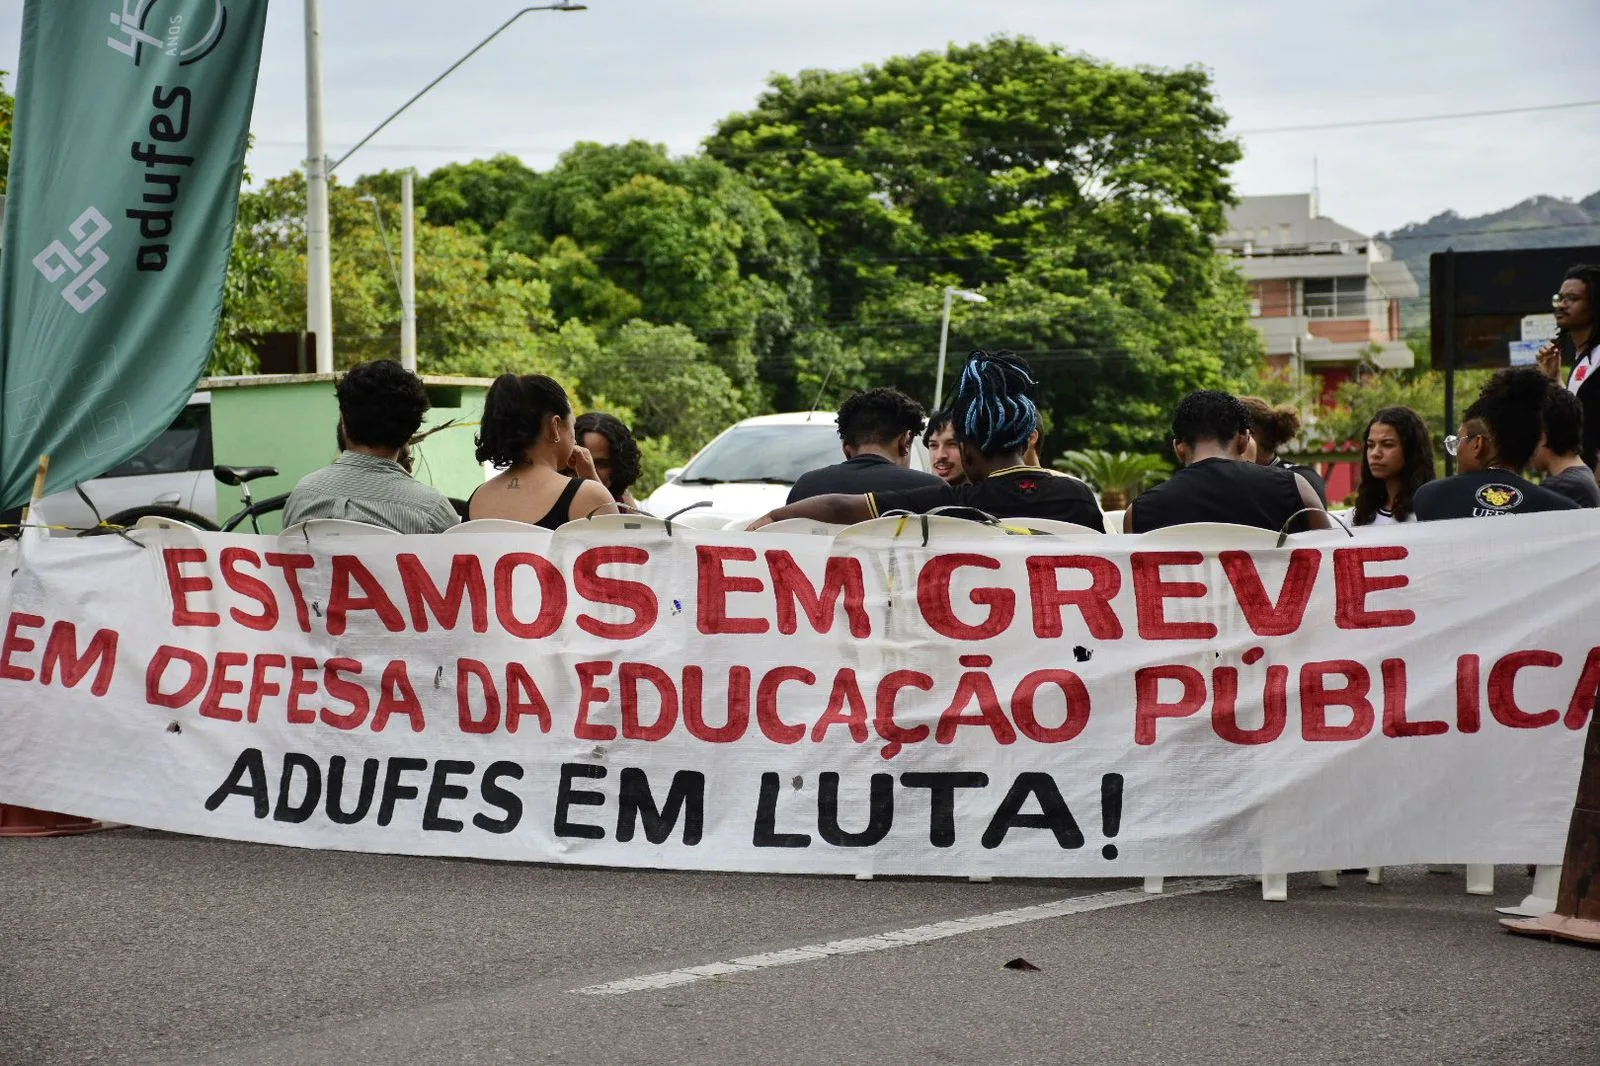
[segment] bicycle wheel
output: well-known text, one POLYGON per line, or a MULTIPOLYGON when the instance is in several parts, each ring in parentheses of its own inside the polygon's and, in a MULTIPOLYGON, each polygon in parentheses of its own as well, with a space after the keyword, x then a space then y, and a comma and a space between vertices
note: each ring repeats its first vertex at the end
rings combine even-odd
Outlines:
MULTIPOLYGON (((251 506, 229 517, 222 525, 222 532, 234 532, 247 523, 253 516, 258 519, 267 515, 282 511, 290 494, 284 493, 253 502, 251 506)), ((249 526, 245 531, 254 532, 254 526, 249 526)))
POLYGON ((195 512, 174 506, 153 504, 123 510, 106 518, 103 525, 80 531, 78 537, 105 535, 115 531, 112 527, 132 528, 143 517, 165 518, 183 523, 204 531, 215 532, 220 528, 209 519, 195 512))

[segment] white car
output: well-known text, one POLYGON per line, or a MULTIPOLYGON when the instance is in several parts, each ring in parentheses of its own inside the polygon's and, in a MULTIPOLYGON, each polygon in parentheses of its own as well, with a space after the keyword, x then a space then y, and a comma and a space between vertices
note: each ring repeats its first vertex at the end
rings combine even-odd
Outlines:
MULTIPOLYGON (((743 420, 724 431, 697 453, 683 469, 668 471, 668 481, 653 492, 643 504, 645 510, 661 518, 703 502, 707 505, 686 511, 676 521, 694 528, 721 529, 733 522, 753 520, 786 503, 791 486, 805 472, 845 461, 834 413, 821 411, 758 416, 743 420)), ((912 467, 926 472, 930 467, 926 450, 918 439, 913 446, 912 467)))

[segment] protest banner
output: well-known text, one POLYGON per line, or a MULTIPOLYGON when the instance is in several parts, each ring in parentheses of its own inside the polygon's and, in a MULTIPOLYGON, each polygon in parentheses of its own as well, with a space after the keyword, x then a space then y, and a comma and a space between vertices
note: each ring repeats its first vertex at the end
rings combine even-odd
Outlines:
POLYGON ((1135 537, 1011 537, 938 543, 692 531, 424 537, 269 538, 154 530, 84 541, 29 539, 0 607, 0 800, 187 833, 310 847, 641 867, 821 873, 1059 876, 1227 874, 1426 862, 1559 862, 1586 728, 1600 683, 1593 514, 1577 512, 1308 535, 1279 550, 1196 551, 1177 541, 1135 537))
POLYGON ((103 474, 132 456, 171 424, 207 366, 222 305, 267 5, 265 0, 102 0, 96 4, 29 0, 24 6, 0 279, 0 508, 23 504, 40 455, 52 457, 47 491, 57 491, 103 474))

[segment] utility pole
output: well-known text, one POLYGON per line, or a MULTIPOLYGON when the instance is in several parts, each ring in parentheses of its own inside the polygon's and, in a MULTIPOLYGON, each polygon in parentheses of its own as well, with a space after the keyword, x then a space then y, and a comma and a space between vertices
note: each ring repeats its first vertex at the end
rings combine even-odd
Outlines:
POLYGON ((306 185, 307 191, 307 331, 315 336, 316 373, 331 373, 334 366, 331 290, 331 266, 327 160, 324 140, 321 41, 321 0, 304 0, 307 133, 306 185))
POLYGON ((402 174, 402 236, 401 281, 402 322, 401 331, 401 363, 405 369, 415 372, 417 364, 416 310, 415 299, 415 239, 414 172, 408 167, 402 174))

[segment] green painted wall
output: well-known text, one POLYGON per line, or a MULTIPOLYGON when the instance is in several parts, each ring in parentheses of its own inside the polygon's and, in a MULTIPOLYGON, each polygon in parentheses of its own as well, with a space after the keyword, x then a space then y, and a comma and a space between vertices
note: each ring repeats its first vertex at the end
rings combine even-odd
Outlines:
MULTIPOLYGON (((337 456, 336 431, 338 414, 333 375, 287 375, 207 379, 199 387, 210 393, 215 463, 230 465, 272 465, 279 470, 278 476, 251 482, 251 491, 256 500, 290 491, 300 477, 331 462, 337 456)), ((425 417, 424 429, 457 420, 457 424, 435 433, 414 449, 414 477, 455 498, 466 499, 484 477, 473 455, 473 445, 488 380, 424 377, 433 407, 425 417)), ((239 510, 239 489, 216 484, 219 520, 239 510)), ((270 526, 263 520, 263 532, 277 532, 276 515, 270 526)))

